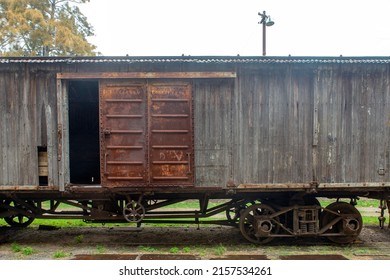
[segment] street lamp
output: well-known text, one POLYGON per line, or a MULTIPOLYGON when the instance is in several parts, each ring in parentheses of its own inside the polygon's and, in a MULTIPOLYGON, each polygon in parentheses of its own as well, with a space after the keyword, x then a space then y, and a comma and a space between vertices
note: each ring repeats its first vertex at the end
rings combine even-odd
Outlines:
POLYGON ((274 23, 269 15, 266 15, 266 11, 262 11, 264 12, 262 13, 259 12, 258 15, 261 16, 261 22, 260 20, 259 24, 262 24, 263 28, 263 56, 267 55, 266 54, 266 27, 274 25, 274 23))

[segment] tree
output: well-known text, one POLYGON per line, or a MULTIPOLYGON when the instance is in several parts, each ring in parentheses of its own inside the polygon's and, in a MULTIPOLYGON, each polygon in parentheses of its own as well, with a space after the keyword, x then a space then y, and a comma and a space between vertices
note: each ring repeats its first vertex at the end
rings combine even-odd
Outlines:
POLYGON ((7 56, 43 56, 96 55, 95 51, 96 47, 87 41, 87 37, 94 35, 92 26, 88 23, 87 19, 82 13, 77 5, 89 2, 89 0, 0 0, 0 55, 7 56))

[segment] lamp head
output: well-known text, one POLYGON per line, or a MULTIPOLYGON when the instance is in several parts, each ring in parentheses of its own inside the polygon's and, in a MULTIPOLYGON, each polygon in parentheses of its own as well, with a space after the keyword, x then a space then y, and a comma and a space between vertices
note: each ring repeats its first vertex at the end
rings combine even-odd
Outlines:
POLYGON ((267 20, 266 25, 266 26, 270 26, 274 25, 274 20, 273 22, 269 16, 268 22, 267 20))

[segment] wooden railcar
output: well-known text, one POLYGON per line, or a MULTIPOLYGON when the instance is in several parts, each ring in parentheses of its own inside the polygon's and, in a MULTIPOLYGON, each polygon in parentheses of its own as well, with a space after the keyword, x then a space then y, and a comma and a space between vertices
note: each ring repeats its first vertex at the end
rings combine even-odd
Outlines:
POLYGON ((276 237, 299 236, 326 236, 335 242, 346 243, 354 240, 362 228, 362 217, 353 205, 360 196, 387 201, 389 197, 390 58, 384 57, 100 57, 0 58, 0 217, 12 226, 27 226, 36 218, 73 218, 96 222, 128 222, 215 223, 238 226, 246 239, 256 243, 265 243, 276 237), (167 211, 163 207, 188 199, 199 200, 199 209, 192 211, 167 211), (319 196, 338 200, 324 209, 318 202, 319 196), (204 219, 220 213, 227 214, 225 219, 204 219), (63 210, 62 204, 72 205, 76 210, 63 210), (209 207, 209 200, 215 200, 220 204, 209 207), (340 202, 339 198, 346 198, 349 202, 340 202))

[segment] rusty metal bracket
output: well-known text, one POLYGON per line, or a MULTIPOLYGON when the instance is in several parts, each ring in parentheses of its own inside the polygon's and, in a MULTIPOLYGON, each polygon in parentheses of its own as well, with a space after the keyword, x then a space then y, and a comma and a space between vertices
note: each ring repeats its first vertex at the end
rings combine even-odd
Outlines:
POLYGON ((58 152, 57 156, 59 162, 60 161, 62 160, 62 125, 60 124, 59 123, 57 133, 58 148, 58 152))
POLYGON ((379 223, 380 228, 382 229, 384 228, 385 220, 386 222, 386 217, 384 215, 385 211, 387 208, 386 204, 384 200, 380 200, 380 204, 379 206, 380 212, 380 216, 378 217, 379 223))

